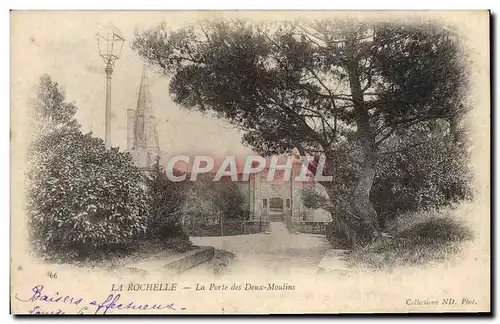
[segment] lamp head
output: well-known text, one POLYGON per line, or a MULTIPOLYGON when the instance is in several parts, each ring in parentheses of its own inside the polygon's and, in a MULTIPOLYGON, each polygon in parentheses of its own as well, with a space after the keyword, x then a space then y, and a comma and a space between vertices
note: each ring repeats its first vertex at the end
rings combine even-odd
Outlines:
POLYGON ((113 26, 106 26, 101 28, 97 34, 96 33, 97 38, 99 54, 107 65, 113 65, 116 60, 120 58, 123 46, 125 40, 120 30, 113 26))

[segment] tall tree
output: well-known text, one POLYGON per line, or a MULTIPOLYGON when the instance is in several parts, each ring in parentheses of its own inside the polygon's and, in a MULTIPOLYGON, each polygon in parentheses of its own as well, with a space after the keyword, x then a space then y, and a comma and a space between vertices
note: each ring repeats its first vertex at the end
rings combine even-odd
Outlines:
POLYGON ((185 236, 182 226, 181 219, 184 209, 187 187, 185 182, 173 182, 169 180, 160 162, 160 158, 158 155, 151 169, 146 172, 146 183, 148 186, 149 194, 152 198, 149 207, 149 211, 148 236, 155 238, 180 237, 185 236))
POLYGON ((32 114, 34 126, 38 132, 48 131, 65 126, 78 128, 78 123, 76 122, 75 115, 77 108, 74 104, 65 100, 65 94, 57 82, 53 81, 48 74, 45 74, 40 77, 40 81, 38 85, 36 97, 32 106, 33 108, 33 114, 32 114))
POLYGON ((218 215, 220 228, 220 235, 224 236, 224 223, 226 219, 238 217, 242 213, 243 195, 242 193, 236 184, 232 182, 210 182, 208 188, 212 212, 218 215))
POLYGON ((377 214, 370 200, 370 193, 374 179, 378 155, 389 147, 394 148, 392 139, 400 134, 424 129, 439 119, 453 120, 463 112, 467 72, 464 68, 459 38, 451 29, 434 24, 410 25, 353 21, 316 21, 302 24, 282 23, 255 25, 246 21, 224 21, 197 25, 169 32, 163 25, 137 34, 133 46, 139 54, 171 76, 170 91, 175 101, 185 107, 214 112, 246 132, 243 141, 262 154, 276 154, 298 149, 301 154, 310 153, 326 156, 330 171, 342 176, 336 161, 337 155, 346 145, 360 152, 357 156, 359 164, 354 185, 350 187, 338 182, 325 184, 331 198, 330 204, 325 206, 334 216, 339 218, 356 233, 361 243, 373 240, 379 233, 376 220, 377 214), (335 202, 340 187, 349 194, 351 203, 338 206, 335 202))
POLYGON ((244 196, 239 187, 234 183, 223 178, 221 181, 213 181, 212 175, 205 175, 200 176, 196 182, 189 182, 188 186, 190 187, 187 195, 185 210, 187 213, 192 215, 191 222, 193 233, 195 229, 196 218, 200 218, 197 223, 211 224, 212 219, 218 221, 220 228, 220 234, 223 235, 224 231, 224 223, 226 219, 233 219, 241 217, 243 213, 244 196))

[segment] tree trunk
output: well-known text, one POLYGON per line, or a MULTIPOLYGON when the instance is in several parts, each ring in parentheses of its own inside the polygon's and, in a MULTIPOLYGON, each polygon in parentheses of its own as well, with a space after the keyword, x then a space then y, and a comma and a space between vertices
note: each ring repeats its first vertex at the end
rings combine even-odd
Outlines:
POLYGON ((462 143, 460 133, 458 129, 458 122, 455 116, 453 116, 448 119, 450 129, 450 133, 453 139, 453 143, 456 145, 460 145, 461 141, 462 143))
POLYGON ((358 66, 358 61, 353 59, 347 67, 350 85, 357 125, 357 130, 358 138, 362 147, 363 155, 363 165, 359 175, 358 182, 352 196, 351 203, 353 211, 360 219, 359 229, 356 228, 358 243, 365 244, 369 243, 378 236, 377 214, 375 209, 370 201, 370 191, 374 180, 375 172, 375 160, 374 147, 375 139, 370 127, 368 111, 365 106, 363 92, 361 88, 361 84, 358 66))
POLYGON ((223 215, 221 211, 220 216, 220 231, 222 237, 224 235, 223 226, 223 215))
POLYGON ((370 191, 374 180, 375 170, 370 158, 366 157, 359 175, 358 182, 354 191, 351 202, 354 213, 360 217, 360 226, 358 232, 360 240, 364 243, 367 243, 375 238, 378 233, 377 218, 377 214, 370 200, 370 191))

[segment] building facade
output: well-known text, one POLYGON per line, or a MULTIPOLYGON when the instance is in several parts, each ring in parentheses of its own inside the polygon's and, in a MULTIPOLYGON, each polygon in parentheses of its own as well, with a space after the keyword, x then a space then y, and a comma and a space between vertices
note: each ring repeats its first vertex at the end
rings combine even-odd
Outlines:
POLYGON ((318 184, 311 180, 307 181, 293 181, 300 173, 302 166, 301 161, 293 161, 290 180, 283 180, 284 171, 276 171, 275 177, 272 182, 267 179, 269 168, 264 169, 262 172, 251 175, 248 181, 239 181, 238 185, 246 197, 244 208, 248 210, 249 214, 249 221, 256 222, 265 222, 286 221, 294 223, 309 222, 329 222, 331 219, 330 213, 322 209, 312 209, 304 206, 302 199, 302 190, 308 188, 324 194, 323 188, 318 184))

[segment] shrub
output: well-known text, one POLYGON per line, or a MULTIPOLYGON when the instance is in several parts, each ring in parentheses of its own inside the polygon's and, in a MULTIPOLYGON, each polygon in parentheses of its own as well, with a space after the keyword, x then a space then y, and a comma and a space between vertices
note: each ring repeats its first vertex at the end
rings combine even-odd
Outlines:
POLYGON ((328 200, 328 198, 324 196, 319 194, 312 188, 305 188, 301 190, 301 196, 302 202, 305 207, 314 209, 316 208, 320 208, 326 204, 328 200))
POLYGON ((187 192, 185 208, 186 214, 191 215, 191 219, 189 227, 191 227, 191 232, 194 232, 194 228, 200 224, 213 225, 218 223, 221 228, 221 232, 224 233, 223 227, 226 220, 231 220, 238 219, 242 220, 248 217, 245 213, 243 206, 245 199, 241 190, 237 184, 226 179, 222 178, 221 181, 212 181, 211 175, 205 175, 198 178, 197 182, 191 182, 185 186, 189 186, 187 192))
MULTIPOLYGON (((394 219, 395 215, 425 209, 446 207, 463 200, 468 200, 472 199, 471 180, 471 174, 467 167, 468 154, 464 145, 457 145, 451 135, 432 134, 426 133, 428 140, 399 138, 395 147, 403 147, 403 150, 395 150, 395 153, 382 155, 378 162, 377 175, 371 193, 371 198, 379 215, 379 221, 382 226, 394 219), (424 144, 415 145, 419 141, 424 144)), ((388 148, 388 152, 395 149, 388 148)))
POLYGON ((416 213, 407 214, 395 220, 389 227, 392 238, 385 238, 365 247, 354 250, 348 254, 348 259, 353 265, 359 264, 373 268, 386 268, 398 265, 405 266, 412 266, 445 260, 460 251, 462 243, 473 238, 473 233, 465 224, 453 217, 436 211, 427 211, 416 213))
POLYGON ((421 241, 425 241, 429 240, 435 242, 443 241, 443 243, 468 240, 472 238, 470 230, 465 225, 450 218, 446 218, 441 218, 431 219, 425 222, 418 223, 411 227, 398 233, 397 232, 397 237, 414 241, 420 240, 421 241))
POLYGON ((28 199, 29 222, 34 250, 43 253, 46 257, 62 259, 88 255, 100 249, 129 244, 145 233, 148 216, 147 206, 149 199, 141 183, 144 183, 140 170, 133 165, 130 155, 120 152, 116 149, 107 150, 101 140, 93 137, 89 134, 82 134, 78 129, 62 127, 44 135, 34 142, 32 148, 33 152, 29 174, 28 199))
POLYGON ((159 157, 153 167, 148 174, 148 192, 151 197, 151 203, 149 207, 149 214, 147 236, 152 239, 157 239, 182 238, 189 242, 189 238, 185 232, 181 223, 181 218, 183 214, 186 195, 186 183, 182 182, 173 182, 168 179, 164 170, 160 164, 159 157))

